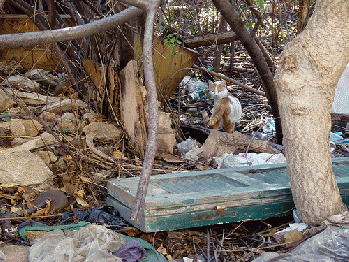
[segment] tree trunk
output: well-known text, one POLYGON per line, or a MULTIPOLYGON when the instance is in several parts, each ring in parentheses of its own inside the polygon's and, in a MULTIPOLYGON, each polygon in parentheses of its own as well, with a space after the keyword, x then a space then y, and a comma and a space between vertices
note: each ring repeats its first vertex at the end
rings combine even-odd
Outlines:
POLYGON ((284 138, 283 144, 286 150, 287 166, 290 177, 292 193, 295 204, 301 218, 307 224, 319 224, 329 216, 343 212, 346 208, 342 202, 332 169, 332 165, 329 147, 329 137, 331 125, 330 113, 336 85, 349 59, 349 0, 317 0, 315 11, 305 30, 286 47, 281 57, 277 74, 275 78, 279 108, 282 121, 282 127, 284 138))

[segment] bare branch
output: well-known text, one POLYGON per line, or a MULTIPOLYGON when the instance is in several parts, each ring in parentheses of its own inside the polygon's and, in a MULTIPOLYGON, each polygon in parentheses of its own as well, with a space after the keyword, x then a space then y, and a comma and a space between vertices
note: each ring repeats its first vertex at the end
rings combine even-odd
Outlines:
MULTIPOLYGON (((143 163, 143 168, 138 187, 136 199, 131 216, 131 220, 139 221, 144 210, 146 194, 152 171, 152 167, 157 149, 156 140, 157 140, 158 122, 158 108, 157 91, 154 74, 154 69, 152 55, 153 29, 155 15, 160 4, 160 0, 151 1, 145 0, 143 2, 147 10, 147 14, 143 44, 143 63, 145 82, 147 90, 147 97, 149 117, 148 123, 148 135, 145 156, 143 163)), ((141 0, 127 0, 128 3, 137 2, 141 2, 141 0)))
POLYGON ((136 7, 129 7, 121 12, 109 17, 104 18, 90 23, 85 25, 54 30, 50 30, 38 32, 34 32, 15 34, 8 34, 0 36, 0 45, 1 49, 8 48, 12 48, 26 46, 31 46, 39 44, 46 44, 55 42, 75 39, 85 37, 105 31, 109 30, 139 15, 144 11, 136 7))

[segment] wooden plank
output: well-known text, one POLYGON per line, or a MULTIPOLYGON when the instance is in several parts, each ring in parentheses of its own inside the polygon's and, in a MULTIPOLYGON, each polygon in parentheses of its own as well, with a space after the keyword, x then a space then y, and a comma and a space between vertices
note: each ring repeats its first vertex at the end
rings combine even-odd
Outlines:
MULTIPOLYGON (((261 165, 260 166, 240 167, 232 169, 183 172, 152 176, 150 183, 146 200, 146 207, 141 222, 137 223, 129 220, 135 197, 139 178, 116 179, 108 182, 108 189, 109 197, 107 203, 115 207, 125 219, 144 231, 172 230, 182 228, 193 227, 251 219, 260 219, 272 216, 276 216, 290 212, 294 205, 290 188, 288 175, 285 164, 261 165)), ((338 158, 333 160, 333 169, 341 195, 345 204, 349 203, 349 158, 338 158)))
POLYGON ((174 215, 160 216, 143 216, 140 222, 126 219, 131 216, 131 209, 125 206, 114 198, 109 197, 107 200, 107 204, 115 207, 120 213, 122 217, 123 217, 136 227, 145 232, 166 231, 195 227, 198 227, 223 223, 236 222, 244 220, 258 219, 262 219, 270 217, 275 217, 288 215, 292 214, 292 210, 294 207, 293 201, 277 202, 269 204, 245 206, 237 206, 232 208, 228 208, 220 212, 216 210, 207 210, 197 213, 179 213, 174 215))

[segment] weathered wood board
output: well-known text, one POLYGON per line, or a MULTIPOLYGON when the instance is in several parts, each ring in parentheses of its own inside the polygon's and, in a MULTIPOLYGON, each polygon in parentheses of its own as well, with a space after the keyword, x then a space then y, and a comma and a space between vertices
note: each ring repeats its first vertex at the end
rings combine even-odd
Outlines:
MULTIPOLYGON (((172 230, 253 219, 261 219, 276 216, 283 216, 291 213, 294 206, 291 193, 288 175, 285 164, 268 165, 241 167, 230 169, 212 170, 174 173, 152 176, 150 182, 146 199, 146 206, 141 222, 130 221, 131 210, 135 200, 139 178, 114 179, 108 182, 108 192, 110 196, 107 200, 107 204, 115 207, 125 219, 138 228, 145 232, 172 230)), ((349 204, 349 158, 335 158, 333 162, 333 168, 344 203, 349 204)))

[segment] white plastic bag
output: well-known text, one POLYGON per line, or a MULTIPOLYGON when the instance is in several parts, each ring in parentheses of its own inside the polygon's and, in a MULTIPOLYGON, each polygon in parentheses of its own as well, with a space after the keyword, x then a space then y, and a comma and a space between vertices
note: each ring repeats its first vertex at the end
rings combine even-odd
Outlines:
POLYGON ((343 114, 349 114, 349 64, 347 64, 347 66, 338 82, 335 92, 335 96, 334 101, 332 105, 332 113, 343 114))

